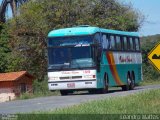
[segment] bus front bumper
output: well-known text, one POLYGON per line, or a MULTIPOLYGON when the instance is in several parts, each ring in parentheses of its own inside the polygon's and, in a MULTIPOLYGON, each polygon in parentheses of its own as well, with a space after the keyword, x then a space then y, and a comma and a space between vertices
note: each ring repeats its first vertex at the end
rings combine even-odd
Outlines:
POLYGON ((94 80, 83 80, 69 81, 49 81, 48 84, 49 90, 69 90, 80 89, 84 89, 97 88, 97 84, 96 79, 94 80))

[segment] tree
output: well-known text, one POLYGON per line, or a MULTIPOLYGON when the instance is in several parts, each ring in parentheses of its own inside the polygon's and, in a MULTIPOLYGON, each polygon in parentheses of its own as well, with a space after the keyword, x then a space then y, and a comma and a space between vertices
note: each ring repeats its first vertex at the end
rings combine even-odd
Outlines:
POLYGON ((9 42, 9 36, 7 32, 6 27, 4 24, 0 24, 0 72, 5 72, 7 68, 8 63, 7 59, 8 61, 8 56, 10 52, 9 45, 8 46, 9 42))
POLYGON ((13 19, 9 21, 8 25, 9 27, 10 41, 10 45, 12 50, 10 69, 11 70, 25 70, 29 71, 35 75, 39 80, 43 80, 44 76, 46 75, 47 65, 47 60, 45 55, 46 47, 47 35, 50 30, 59 28, 75 26, 76 25, 87 24, 101 27, 110 29, 114 29, 132 31, 137 31, 140 26, 140 18, 138 13, 133 10, 130 6, 125 6, 121 4, 115 0, 38 0, 34 0, 25 4, 20 8, 19 13, 20 15, 13 19))

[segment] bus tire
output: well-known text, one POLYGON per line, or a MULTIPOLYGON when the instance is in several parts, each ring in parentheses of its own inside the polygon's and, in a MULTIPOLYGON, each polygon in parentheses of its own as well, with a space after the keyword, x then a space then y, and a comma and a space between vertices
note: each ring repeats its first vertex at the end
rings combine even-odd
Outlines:
POLYGON ((127 77, 127 81, 126 85, 123 85, 122 87, 122 91, 128 91, 130 86, 131 80, 129 73, 128 73, 127 77))
POLYGON ((98 91, 100 92, 98 93, 106 94, 104 93, 108 93, 109 84, 108 75, 106 73, 104 76, 104 81, 103 79, 104 85, 104 87, 98 91))
POLYGON ((60 90, 61 97, 62 96, 68 95, 68 91, 66 90, 60 90))
POLYGON ((132 72, 131 77, 131 82, 129 88, 130 90, 134 90, 135 85, 135 81, 134 72, 132 72))
POLYGON ((96 92, 96 90, 94 89, 90 89, 92 90, 88 90, 89 94, 95 94, 96 92))

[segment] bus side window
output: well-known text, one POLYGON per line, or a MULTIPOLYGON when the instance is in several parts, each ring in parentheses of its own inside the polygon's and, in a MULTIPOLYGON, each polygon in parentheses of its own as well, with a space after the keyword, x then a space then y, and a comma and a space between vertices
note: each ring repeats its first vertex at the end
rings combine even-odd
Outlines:
POLYGON ((129 37, 129 39, 130 49, 129 50, 133 51, 134 49, 134 45, 132 37, 129 37))
POLYGON ((117 50, 121 50, 122 46, 121 48, 121 41, 120 36, 116 36, 116 46, 117 50))
POLYGON ((127 51, 127 37, 123 37, 122 41, 123 39, 123 50, 127 51))
POLYGON ((102 45, 103 49, 108 49, 109 45, 109 41, 107 35, 103 34, 102 39, 102 45))
POLYGON ((139 51, 140 49, 139 39, 137 38, 135 38, 135 45, 136 51, 139 51))
POLYGON ((115 42, 115 38, 112 34, 110 37, 110 48, 111 50, 115 50, 116 46, 115 42))

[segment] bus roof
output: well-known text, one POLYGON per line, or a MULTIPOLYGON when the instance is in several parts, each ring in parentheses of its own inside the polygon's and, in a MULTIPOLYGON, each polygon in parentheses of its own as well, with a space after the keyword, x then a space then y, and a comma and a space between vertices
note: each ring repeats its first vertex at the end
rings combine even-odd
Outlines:
POLYGON ((70 36, 85 35, 90 35, 94 34, 98 32, 109 33, 114 34, 125 35, 130 36, 134 36, 138 37, 139 36, 138 32, 129 32, 114 30, 109 29, 105 29, 97 27, 88 26, 84 25, 86 26, 79 26, 70 28, 66 28, 55 30, 51 30, 53 31, 49 32, 48 37, 55 37, 70 36))

